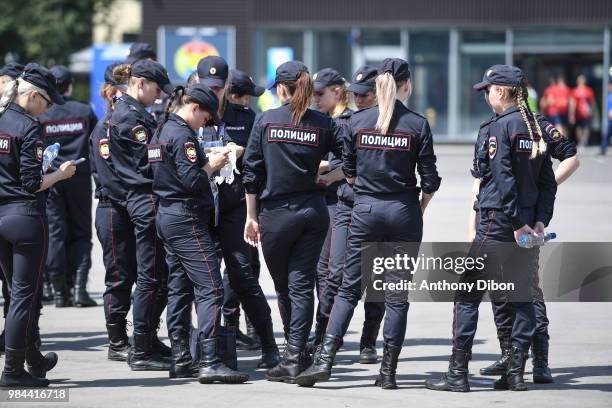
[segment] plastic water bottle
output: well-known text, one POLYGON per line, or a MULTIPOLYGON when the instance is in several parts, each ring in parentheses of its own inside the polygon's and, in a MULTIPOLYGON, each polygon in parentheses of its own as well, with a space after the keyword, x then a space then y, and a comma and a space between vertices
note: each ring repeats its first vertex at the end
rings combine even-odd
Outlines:
POLYGON ((60 144, 56 142, 45 149, 43 155, 43 161, 42 168, 43 174, 47 172, 52 163, 58 155, 60 148, 60 144))
POLYGON ((519 237, 518 243, 520 247, 525 248, 531 248, 535 247, 542 246, 547 242, 557 237, 556 233, 552 232, 550 233, 542 234, 538 234, 538 236, 524 234, 519 237))

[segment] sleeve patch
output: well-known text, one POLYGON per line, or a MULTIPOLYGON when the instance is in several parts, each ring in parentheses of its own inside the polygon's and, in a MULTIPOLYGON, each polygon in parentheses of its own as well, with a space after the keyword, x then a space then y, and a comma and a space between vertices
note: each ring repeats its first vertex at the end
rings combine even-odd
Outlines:
POLYGON ((496 136, 491 136, 490 138, 489 136, 488 150, 489 158, 492 159, 495 157, 498 149, 497 140, 496 136))
POLYGON ((189 161, 192 163, 196 163, 198 158, 197 155, 197 151, 194 143, 192 142, 186 142, 184 145, 184 152, 187 159, 189 161))
POLYGON ((98 144, 99 155, 102 159, 107 160, 110 158, 110 154, 109 143, 107 138, 101 138, 98 144))
POLYGON ((145 144, 147 143, 148 136, 145 127, 141 125, 136 125, 132 130, 132 134, 135 140, 140 143, 145 144))
POLYGON ((44 145, 42 141, 41 142, 40 140, 36 142, 35 150, 36 149, 35 154, 36 152, 36 159, 40 162, 44 161, 43 160, 44 149, 44 145))

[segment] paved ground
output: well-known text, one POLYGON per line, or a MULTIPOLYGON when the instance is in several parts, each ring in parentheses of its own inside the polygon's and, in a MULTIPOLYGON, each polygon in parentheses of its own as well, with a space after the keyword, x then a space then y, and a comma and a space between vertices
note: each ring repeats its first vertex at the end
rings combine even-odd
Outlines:
MULTIPOLYGON (((312 389, 267 382, 262 371, 255 371, 258 355, 252 352, 240 354, 240 367, 251 374, 251 382, 243 385, 200 385, 194 380, 169 380, 164 373, 131 372, 125 364, 107 361, 103 312, 100 307, 85 309, 57 309, 46 305, 41 321, 45 350, 58 352, 60 359, 58 366, 48 375, 54 386, 70 387, 70 407, 105 407, 232 406, 247 404, 252 407, 372 407, 375 403, 390 407, 415 406, 473 407, 493 405, 506 407, 523 405, 553 407, 610 407, 612 401, 612 305, 602 303, 557 303, 548 305, 552 340, 550 360, 556 383, 548 385, 530 385, 532 390, 526 393, 496 392, 491 389, 492 379, 477 375, 479 369, 497 357, 498 349, 490 307, 486 303, 481 306, 481 322, 474 348, 474 359, 470 366, 473 392, 469 394, 441 393, 425 390, 422 382, 432 374, 445 370, 450 350, 451 305, 443 303, 414 303, 410 309, 407 336, 398 369, 399 391, 383 391, 371 385, 379 365, 360 365, 357 361, 357 349, 364 308, 360 305, 357 309, 332 379, 312 389)), ((560 187, 555 218, 551 227, 565 241, 612 241, 610 210, 612 206, 612 158, 602 164, 591 159, 589 150, 582 159, 582 165, 575 177, 560 187)), ((465 238, 471 181, 469 174, 471 148, 464 146, 441 146, 437 149, 443 185, 425 215, 425 240, 460 241, 465 238)), ((89 287, 100 303, 103 284, 103 272, 99 245, 95 240, 94 265, 89 287)), ((262 275, 262 285, 270 300, 279 343, 281 326, 270 279, 265 271, 262 275)), ((529 362, 527 378, 531 383, 529 362)), ((26 406, 32 404, 19 403, 12 406, 26 406)))

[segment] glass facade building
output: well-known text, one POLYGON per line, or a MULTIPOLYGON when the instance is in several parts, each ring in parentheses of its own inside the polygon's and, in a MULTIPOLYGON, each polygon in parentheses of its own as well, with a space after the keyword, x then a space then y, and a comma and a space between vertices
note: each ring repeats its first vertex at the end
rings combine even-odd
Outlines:
POLYGON ((490 108, 486 105, 482 94, 474 91, 471 86, 480 81, 486 68, 494 64, 514 64, 524 69, 537 93, 541 94, 548 84, 550 75, 564 73, 570 86, 579 74, 586 75, 600 102, 609 75, 604 66, 604 57, 610 58, 609 29, 530 29, 512 28, 496 30, 461 28, 442 29, 380 28, 365 27, 301 29, 276 27, 260 28, 256 32, 255 77, 259 83, 270 83, 266 57, 268 50, 278 47, 292 48, 294 58, 304 61, 313 71, 332 66, 348 79, 361 64, 376 64, 388 56, 406 58, 411 63, 413 92, 408 102, 409 107, 427 117, 438 139, 450 141, 472 141, 480 124, 490 116, 490 108))

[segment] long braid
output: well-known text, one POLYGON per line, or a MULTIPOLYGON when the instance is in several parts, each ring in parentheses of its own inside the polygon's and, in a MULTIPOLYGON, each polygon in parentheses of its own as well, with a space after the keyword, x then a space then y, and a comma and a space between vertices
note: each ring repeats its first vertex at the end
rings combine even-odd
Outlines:
MULTIPOLYGON (((528 102, 528 94, 526 88, 524 88, 522 93, 523 95, 523 103, 532 118, 535 125, 536 131, 538 135, 537 146, 537 154, 541 154, 545 153, 547 149, 547 145, 542 132, 541 127, 534 113, 531 109, 528 102)), ((531 158, 535 158, 535 155, 533 153, 533 147, 532 152, 531 158)))
POLYGON ((530 138, 532 142, 532 149, 530 158, 532 159, 536 157, 538 152, 538 147, 534 138, 532 129, 530 121, 527 114, 527 110, 524 103, 523 90, 522 86, 516 88, 516 99, 515 101, 520 113, 523 120, 527 127, 530 138))

